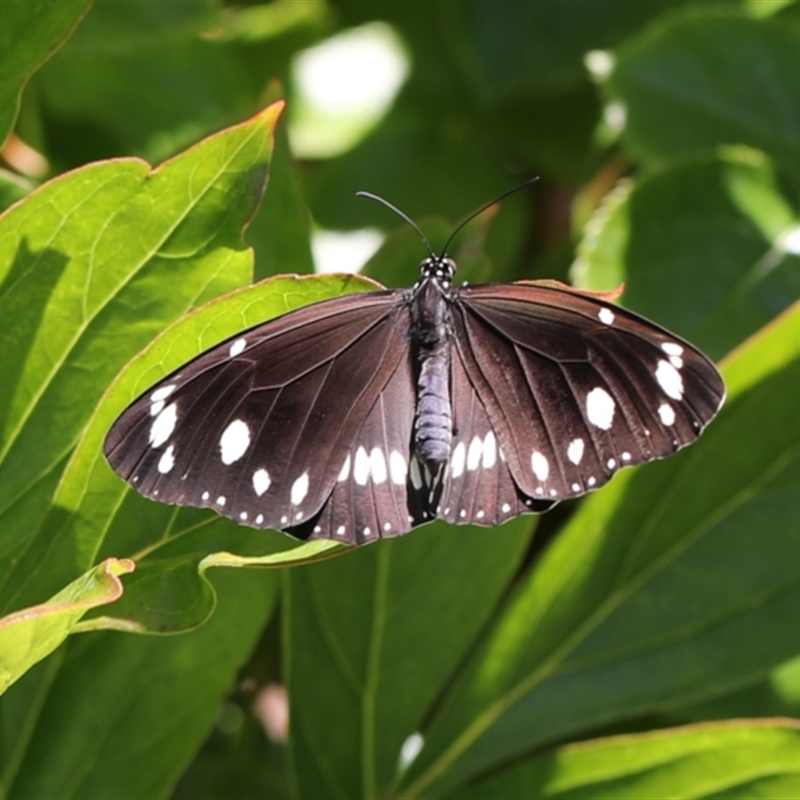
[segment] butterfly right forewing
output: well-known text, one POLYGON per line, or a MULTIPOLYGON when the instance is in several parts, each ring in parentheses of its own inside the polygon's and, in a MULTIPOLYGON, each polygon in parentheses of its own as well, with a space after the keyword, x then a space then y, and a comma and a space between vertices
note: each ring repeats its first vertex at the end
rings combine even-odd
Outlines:
POLYGON ((630 312, 581 293, 527 284, 471 287, 460 290, 454 318, 456 346, 505 451, 514 480, 525 495, 553 501, 579 495, 605 484, 619 468, 668 455, 696 438, 724 400, 724 386, 714 366, 699 351, 668 332, 630 312))

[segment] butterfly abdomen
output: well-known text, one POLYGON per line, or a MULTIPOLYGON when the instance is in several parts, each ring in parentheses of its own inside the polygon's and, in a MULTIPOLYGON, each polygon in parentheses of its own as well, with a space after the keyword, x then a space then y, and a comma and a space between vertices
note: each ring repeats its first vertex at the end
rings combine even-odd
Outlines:
POLYGON ((417 397, 415 424, 415 446, 417 454, 433 473, 450 458, 453 433, 453 428, 449 381, 450 373, 450 338, 448 329, 449 309, 441 284, 434 279, 425 279, 414 294, 411 307, 412 321, 412 336, 417 354, 419 368, 416 391, 417 397))

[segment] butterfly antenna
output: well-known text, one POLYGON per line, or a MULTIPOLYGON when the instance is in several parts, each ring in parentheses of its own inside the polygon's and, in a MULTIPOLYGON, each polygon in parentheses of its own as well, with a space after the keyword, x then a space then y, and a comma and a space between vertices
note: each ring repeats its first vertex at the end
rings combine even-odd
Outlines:
POLYGON ((417 231, 427 248, 431 256, 434 257, 434 252, 425 235, 419 226, 407 215, 388 201, 377 195, 364 191, 358 191, 355 196, 368 198, 379 202, 391 210, 403 219, 417 231))
POLYGON ((539 179, 538 176, 528 180, 517 186, 506 191, 494 199, 486 203, 476 210, 467 216, 464 220, 460 222, 450 236, 441 252, 440 258, 444 258, 451 243, 456 236, 467 224, 484 211, 494 205, 500 202, 507 197, 528 187, 539 179))

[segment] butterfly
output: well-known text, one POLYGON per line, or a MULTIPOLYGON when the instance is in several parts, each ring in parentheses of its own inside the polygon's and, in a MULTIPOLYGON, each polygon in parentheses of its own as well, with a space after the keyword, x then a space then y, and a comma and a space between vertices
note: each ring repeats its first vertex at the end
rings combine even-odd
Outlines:
MULTIPOLYGON (((112 468, 141 495, 169 504, 211 508, 240 524, 283 531, 300 539, 333 539, 353 546, 402 534, 437 517, 452 523, 496 525, 524 513, 541 513, 562 500, 576 498, 607 483, 620 468, 665 457, 695 440, 724 403, 725 386, 714 364, 697 348, 649 320, 613 304, 607 295, 585 293, 555 282, 522 281, 508 284, 454 285, 455 262, 446 255, 448 245, 467 220, 458 226, 440 255, 432 253, 421 263, 419 280, 408 290, 383 289, 317 302, 243 331, 193 359, 142 394, 116 420, 106 438, 103 451, 112 468)), ((407 216, 381 198, 361 192, 384 203, 424 234, 407 216)))

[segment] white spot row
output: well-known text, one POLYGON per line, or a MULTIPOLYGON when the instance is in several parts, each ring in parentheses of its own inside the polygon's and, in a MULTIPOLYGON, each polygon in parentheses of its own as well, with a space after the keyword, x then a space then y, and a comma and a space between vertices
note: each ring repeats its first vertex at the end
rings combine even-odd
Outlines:
MULTIPOLYGON (((382 484, 390 477, 393 484, 401 486, 405 484, 408 470, 407 462, 401 453, 396 450, 392 450, 389 456, 388 465, 384 454, 380 447, 374 447, 368 454, 364 447, 360 446, 356 451, 354 460, 349 453, 338 475, 338 482, 344 482, 349 476, 352 463, 353 478, 358 485, 365 486, 370 479, 376 484, 382 484)), ((413 466, 412 462, 412 482, 414 481, 413 466)))
POLYGON ((486 433, 485 437, 474 436, 470 443, 468 449, 464 441, 458 442, 453 449, 450 460, 450 473, 452 478, 457 479, 463 474, 465 467, 469 471, 476 471, 480 465, 483 469, 491 469, 496 463, 498 452, 495 434, 491 430, 486 433))

